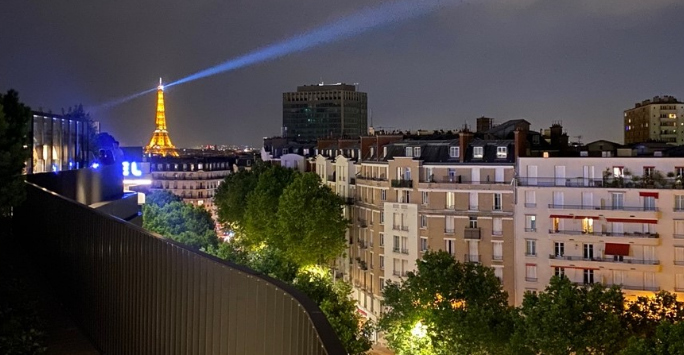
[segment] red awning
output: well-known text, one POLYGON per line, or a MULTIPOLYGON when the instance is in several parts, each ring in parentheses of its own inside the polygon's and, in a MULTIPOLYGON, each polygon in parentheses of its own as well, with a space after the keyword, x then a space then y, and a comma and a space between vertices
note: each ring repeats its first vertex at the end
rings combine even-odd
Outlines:
POLYGON ((551 268, 561 268, 568 269, 587 270, 599 270, 599 268, 589 267, 583 267, 571 266, 567 266, 551 265, 551 268))
POLYGON ((532 263, 527 263, 524 265, 529 266, 535 266, 538 264, 532 263))
POLYGON ((628 256, 629 256, 629 253, 630 245, 628 244, 606 243, 605 244, 605 252, 603 252, 607 255, 628 256))
POLYGON ((644 197, 650 197, 659 198, 659 193, 657 192, 639 192, 639 196, 644 197))
POLYGON ((597 220, 601 217, 595 216, 574 216, 574 219, 592 219, 597 220))
POLYGON ((571 215, 553 215, 553 214, 548 217, 553 218, 560 218, 567 219, 571 219, 574 217, 571 215))
POLYGON ((605 219, 609 222, 613 222, 632 223, 653 224, 657 224, 657 220, 646 219, 626 218, 607 218, 605 219))

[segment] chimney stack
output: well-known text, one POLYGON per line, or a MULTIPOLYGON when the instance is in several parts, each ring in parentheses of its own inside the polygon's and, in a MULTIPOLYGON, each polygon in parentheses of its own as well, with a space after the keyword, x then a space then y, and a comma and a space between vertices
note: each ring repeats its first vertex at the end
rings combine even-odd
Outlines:
POLYGON ((474 135, 466 126, 459 134, 459 160, 460 162, 464 162, 468 146, 473 139, 474 135))

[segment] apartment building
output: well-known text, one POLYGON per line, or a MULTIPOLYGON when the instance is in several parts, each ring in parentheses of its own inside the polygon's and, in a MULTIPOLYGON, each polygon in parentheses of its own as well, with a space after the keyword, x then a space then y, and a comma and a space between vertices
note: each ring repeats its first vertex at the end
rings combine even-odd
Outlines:
POLYGON ((684 110, 684 103, 671 96, 657 96, 652 99, 646 100, 635 104, 633 108, 624 111, 624 143, 629 144, 640 143, 650 141, 659 141, 679 145, 684 144, 684 110))
POLYGON ((231 172, 236 161, 236 157, 153 157, 150 163, 151 176, 152 180, 151 190, 166 190, 182 198, 185 202, 204 207, 211 212, 216 221, 216 208, 212 200, 219 185, 231 172))
POLYGON ((517 139, 524 139, 524 131, 513 140, 489 140, 475 139, 472 133, 462 132, 457 140, 404 140, 391 142, 381 147, 375 147, 357 163, 356 189, 349 255, 349 275, 360 310, 372 318, 379 316, 382 308, 382 286, 389 280, 398 282, 416 267, 416 262, 426 250, 445 250, 461 262, 476 262, 493 267, 497 276, 502 279, 505 290, 514 295, 514 263, 513 232, 514 191, 512 184, 515 158, 519 151, 515 149, 517 139))
POLYGON ((675 292, 684 298, 684 191, 682 184, 684 173, 684 158, 650 156, 652 157, 582 157, 560 158, 522 158, 518 159, 517 200, 515 206, 515 302, 520 305, 525 292, 543 290, 553 275, 564 275, 577 284, 602 283, 606 285, 621 285, 628 298, 652 294, 660 290, 675 292))

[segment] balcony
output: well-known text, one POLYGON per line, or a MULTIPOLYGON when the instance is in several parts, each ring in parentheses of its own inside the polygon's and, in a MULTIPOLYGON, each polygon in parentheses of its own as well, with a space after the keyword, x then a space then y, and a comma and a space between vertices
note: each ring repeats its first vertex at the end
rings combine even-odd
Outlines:
POLYGON ((478 263, 480 263, 481 257, 480 259, 480 255, 477 255, 465 254, 464 259, 465 262, 478 263))
POLYGON ((497 237, 502 237, 503 235, 503 231, 499 231, 493 230, 492 232, 492 236, 497 237))
POLYGON ((684 187, 681 182, 678 182, 676 178, 644 178, 640 177, 636 179, 631 176, 626 176, 621 178, 610 177, 602 178, 567 178, 545 177, 521 177, 517 179, 517 186, 542 186, 551 187, 556 186, 586 188, 623 188, 628 189, 632 188, 647 189, 681 189, 684 187))
POLYGON ((444 230, 445 234, 453 235, 454 233, 454 229, 452 228, 447 228, 444 230))
POLYGON ((328 175, 326 180, 329 182, 335 182, 335 176, 333 175, 328 175))
POLYGON ((658 233, 636 232, 621 232, 599 231, 589 232, 591 231, 573 230, 561 230, 549 229, 549 234, 556 234, 573 236, 584 235, 590 236, 609 237, 616 237, 639 238, 649 238, 654 239, 660 237, 658 233))
POLYGON ((493 255, 492 258, 493 261, 497 261, 498 262, 503 261, 503 255, 493 255))
POLYGON ((538 280, 538 278, 536 277, 525 277, 525 280, 528 282, 537 282, 538 280))
POLYGON ((473 228, 467 227, 464 230, 464 239, 480 239, 481 237, 480 228, 478 227, 473 228))
POLYGON ((402 225, 401 227, 400 227, 402 231, 408 231, 409 229, 409 227, 407 226, 402 225))
POLYGON ((358 218, 357 221, 357 225, 362 228, 366 228, 367 226, 367 221, 364 219, 358 218))
POLYGON ((391 187, 396 188, 412 188, 413 186, 413 180, 398 179, 395 179, 391 180, 391 187))
POLYGON ((657 212, 659 211, 658 207, 644 206, 619 206, 605 205, 601 206, 585 205, 549 204, 548 207, 550 209, 565 209, 588 210, 598 210, 621 211, 648 211, 657 212))
POLYGON ((401 251, 402 254, 409 254, 409 250, 405 248, 402 248, 401 251))
POLYGON ((397 270, 393 270, 393 275, 399 277, 401 276, 401 271, 397 270))
POLYGON ((346 197, 344 198, 345 204, 349 205, 353 205, 355 200, 355 198, 353 197, 346 197))
POLYGON ((582 256, 578 256, 556 255, 550 254, 549 259, 559 260, 578 261, 600 262, 619 263, 627 264, 648 265, 660 265, 660 261, 658 260, 629 259, 619 259, 608 257, 592 257, 590 258, 582 256))
POLYGON ((248 269, 210 256, 154 234, 33 185, 27 184, 27 201, 15 211, 15 229, 18 241, 30 243, 32 262, 53 285, 61 303, 75 323, 98 350, 105 354, 145 354, 174 349, 181 353, 201 354, 211 349, 243 349, 246 354, 347 354, 328 322, 313 302, 291 286, 248 269), (231 336, 225 336, 229 325, 231 336))
POLYGON ((684 239, 684 234, 673 234, 673 238, 676 239, 684 239))
POLYGON ((536 227, 528 227, 524 228, 524 231, 527 232, 536 232, 536 227))
POLYGON ((392 249, 394 253, 400 253, 400 248, 398 247, 393 247, 393 249, 392 249))
POLYGON ((680 266, 684 266, 684 260, 675 260, 674 263, 674 265, 680 266))
POLYGON ((397 231, 401 230, 401 226, 399 225, 393 225, 392 229, 396 231, 397 231))
POLYGON ((365 242, 366 241, 360 240, 356 243, 358 244, 360 249, 367 249, 368 247, 367 243, 365 242))

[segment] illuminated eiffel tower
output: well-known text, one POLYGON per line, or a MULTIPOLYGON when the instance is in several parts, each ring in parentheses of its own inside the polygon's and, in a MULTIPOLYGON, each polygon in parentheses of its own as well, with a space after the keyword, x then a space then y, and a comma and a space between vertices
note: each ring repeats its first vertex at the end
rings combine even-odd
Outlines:
POLYGON ((147 147, 145 147, 145 154, 159 156, 169 156, 178 157, 179 155, 175 147, 171 142, 167 129, 165 116, 164 95, 163 93, 164 87, 162 83, 162 79, 160 77, 160 82, 158 87, 157 94, 156 124, 156 128, 150 141, 147 147))

